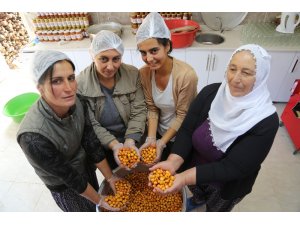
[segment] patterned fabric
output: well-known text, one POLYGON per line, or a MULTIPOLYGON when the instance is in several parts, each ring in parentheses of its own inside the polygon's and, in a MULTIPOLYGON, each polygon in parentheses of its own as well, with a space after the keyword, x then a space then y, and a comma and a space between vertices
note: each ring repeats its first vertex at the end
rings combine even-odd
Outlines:
POLYGON ((220 189, 212 185, 202 185, 200 186, 192 185, 188 187, 193 194, 192 201, 196 204, 202 202, 204 199, 206 202, 206 211, 209 212, 229 212, 233 209, 235 205, 239 203, 243 198, 237 198, 232 200, 228 200, 222 199, 220 193, 220 189))
POLYGON ((96 210, 96 206, 90 201, 80 195, 73 190, 69 188, 61 192, 55 192, 51 191, 51 193, 57 205, 65 212, 95 212, 96 210))

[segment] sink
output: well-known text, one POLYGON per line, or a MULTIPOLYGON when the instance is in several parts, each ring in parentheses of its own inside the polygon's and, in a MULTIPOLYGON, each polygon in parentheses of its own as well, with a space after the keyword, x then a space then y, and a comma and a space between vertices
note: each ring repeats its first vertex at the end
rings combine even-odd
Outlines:
POLYGON ((221 35, 209 33, 204 33, 197 35, 195 39, 197 43, 198 42, 199 43, 208 45, 219 44, 223 43, 225 41, 224 37, 221 36, 221 35))

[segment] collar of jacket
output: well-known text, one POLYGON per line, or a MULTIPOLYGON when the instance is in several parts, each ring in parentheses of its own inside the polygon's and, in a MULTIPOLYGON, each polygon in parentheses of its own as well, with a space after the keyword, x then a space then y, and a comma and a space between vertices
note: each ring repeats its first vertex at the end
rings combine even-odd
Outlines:
POLYGON ((66 118, 61 118, 57 116, 55 112, 51 109, 47 102, 41 97, 38 103, 38 106, 41 112, 45 117, 53 120, 57 122, 58 123, 65 125, 71 120, 72 122, 75 112, 76 108, 76 104, 79 104, 78 103, 78 98, 76 98, 76 102, 75 106, 74 104, 69 110, 69 116, 65 117, 66 118))

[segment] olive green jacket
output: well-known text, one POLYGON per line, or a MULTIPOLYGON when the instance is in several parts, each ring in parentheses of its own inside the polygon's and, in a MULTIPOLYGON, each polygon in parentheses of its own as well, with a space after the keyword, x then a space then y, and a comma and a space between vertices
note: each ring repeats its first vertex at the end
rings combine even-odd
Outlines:
MULTIPOLYGON (((125 135, 125 137, 130 134, 139 133, 141 136, 144 132, 145 128, 147 110, 143 91, 140 80, 138 69, 133 66, 122 63, 116 75, 116 84, 112 96, 115 104, 124 123, 127 128, 125 135)), ((101 114, 103 110, 105 100, 105 96, 100 87, 95 64, 93 63, 82 71, 76 78, 78 85, 78 93, 84 96, 88 99, 91 119, 94 129, 100 141, 105 147, 116 138, 106 129, 99 124, 101 114)))

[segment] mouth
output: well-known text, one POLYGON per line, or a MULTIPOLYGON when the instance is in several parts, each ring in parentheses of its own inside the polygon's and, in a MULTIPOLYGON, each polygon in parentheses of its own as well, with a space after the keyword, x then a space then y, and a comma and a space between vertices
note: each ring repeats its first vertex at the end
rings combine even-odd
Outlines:
POLYGON ((63 99, 70 100, 68 99, 73 99, 75 95, 71 95, 69 96, 63 97, 63 99))

